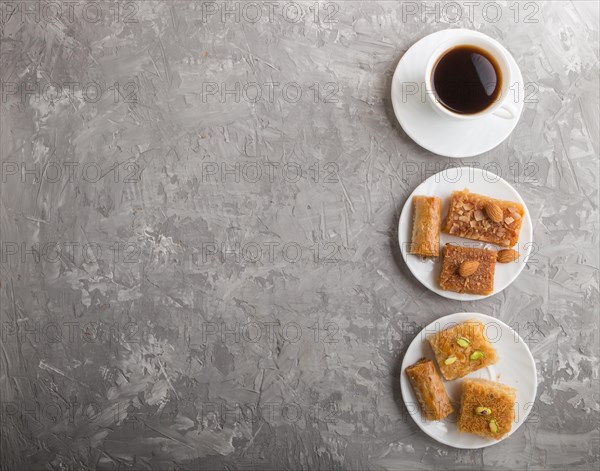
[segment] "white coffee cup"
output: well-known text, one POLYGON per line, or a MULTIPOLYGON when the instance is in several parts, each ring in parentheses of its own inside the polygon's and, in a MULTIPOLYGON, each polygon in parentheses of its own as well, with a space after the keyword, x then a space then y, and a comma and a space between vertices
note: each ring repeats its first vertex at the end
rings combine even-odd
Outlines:
POLYGON ((462 38, 459 36, 443 43, 434 51, 429 60, 425 72, 425 80, 426 98, 435 111, 449 117, 459 120, 470 120, 492 115, 505 119, 514 119, 518 114, 518 107, 510 88, 512 81, 510 64, 506 53, 500 45, 490 37, 482 36, 462 38), (501 88, 497 100, 486 108, 479 112, 466 114, 457 113, 444 106, 438 99, 433 82, 433 71, 439 59, 452 49, 458 46, 474 46, 488 52, 496 61, 501 77, 501 88))

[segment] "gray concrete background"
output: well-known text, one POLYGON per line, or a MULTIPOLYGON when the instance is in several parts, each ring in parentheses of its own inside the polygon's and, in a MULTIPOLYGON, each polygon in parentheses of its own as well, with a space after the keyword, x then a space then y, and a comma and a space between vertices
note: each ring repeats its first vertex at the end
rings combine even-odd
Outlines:
POLYGON ((598 9, 594 2, 476 2, 457 4, 402 2, 281 2, 269 3, 166 1, 44 3, 3 1, 1 35, 1 321, 2 469, 266 469, 594 469, 599 462, 598 317, 598 158, 599 152, 598 9), (452 302, 427 291, 412 277, 398 255, 395 224, 408 194, 423 178, 455 161, 432 155, 412 142, 397 125, 390 104, 390 79, 398 61, 409 46, 429 33, 452 27, 474 28, 500 40, 517 59, 529 88, 524 113, 514 133, 495 150, 459 164, 489 166, 515 185, 530 209, 537 248, 526 270, 506 291, 478 303, 452 302), (538 368, 538 396, 533 414, 511 438, 485 450, 463 451, 440 445, 422 433, 407 414, 398 390, 399 361, 418 328, 445 314, 472 310, 495 316, 517 329, 530 346, 538 368))

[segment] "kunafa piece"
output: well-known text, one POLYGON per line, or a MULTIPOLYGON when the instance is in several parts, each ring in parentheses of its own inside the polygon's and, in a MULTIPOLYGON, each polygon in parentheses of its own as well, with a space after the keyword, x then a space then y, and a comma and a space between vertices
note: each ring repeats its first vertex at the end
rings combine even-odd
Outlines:
POLYGON ((435 257, 439 256, 440 244, 440 236, 442 219, 441 216, 442 203, 441 199, 437 197, 421 196, 414 196, 412 200, 413 212, 413 218, 412 235, 410 249, 410 254, 420 255, 426 257, 435 257))
POLYGON ((475 320, 469 320, 431 335, 427 339, 435 355, 438 365, 443 376, 447 380, 453 380, 464 376, 472 372, 496 363, 500 359, 485 334, 485 324, 475 320))
POLYGON ((442 420, 454 411, 441 378, 433 362, 427 358, 422 358, 416 363, 406 368, 406 372, 414 392, 420 405, 422 413, 425 419, 435 421, 442 420))
POLYGON ((481 195, 470 193, 467 188, 462 191, 455 191, 451 193, 449 210, 444 229, 445 233, 459 237, 488 242, 503 247, 513 247, 518 241, 525 207, 516 202, 500 200, 481 195))
POLYGON ((440 274, 439 283, 442 290, 479 295, 485 295, 493 293, 494 287, 494 277, 497 258, 497 252, 489 250, 477 248, 470 248, 446 244, 443 250, 442 268, 440 274))
POLYGON ((516 390, 503 384, 483 379, 465 379, 462 386, 462 391, 458 422, 457 426, 459 431, 478 435, 487 438, 498 440, 511 431, 514 418, 514 407, 516 399, 516 390))

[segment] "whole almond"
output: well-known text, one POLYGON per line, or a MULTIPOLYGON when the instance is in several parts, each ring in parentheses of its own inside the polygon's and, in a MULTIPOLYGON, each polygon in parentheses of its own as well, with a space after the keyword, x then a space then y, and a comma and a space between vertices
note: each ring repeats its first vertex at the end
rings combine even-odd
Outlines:
POLYGON ((469 276, 470 276, 476 272, 479 266, 479 262, 475 260, 470 260, 472 261, 466 261, 461 264, 459 268, 459 272, 460 276, 465 278, 469 276))
POLYGON ((504 249, 497 252, 497 262, 502 263, 509 263, 514 261, 518 259, 520 254, 516 251, 512 249, 504 249))
POLYGON ((498 223, 502 221, 503 219, 503 214, 502 210, 497 204, 490 202, 485 205, 485 211, 487 216, 494 222, 498 223))

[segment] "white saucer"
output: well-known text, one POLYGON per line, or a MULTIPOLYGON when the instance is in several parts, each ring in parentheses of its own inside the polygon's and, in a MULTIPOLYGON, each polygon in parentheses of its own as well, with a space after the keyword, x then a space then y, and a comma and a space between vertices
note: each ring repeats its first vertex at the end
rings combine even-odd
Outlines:
POLYGON ((524 87, 522 75, 517 64, 511 54, 497 42, 498 47, 504 50, 510 62, 512 79, 511 92, 518 94, 510 99, 515 101, 517 112, 513 119, 505 119, 492 115, 472 120, 454 120, 438 113, 422 97, 420 91, 425 89, 424 78, 426 65, 431 55, 440 44, 458 35, 466 40, 470 37, 487 36, 480 32, 464 29, 450 29, 430 34, 413 45, 402 57, 395 71, 392 82, 391 96, 394 112, 405 133, 422 147, 438 155, 456 158, 470 157, 489 151, 505 140, 514 129, 522 113, 524 98, 524 87), (403 84, 415 83, 420 90, 415 95, 405 89, 403 99, 403 84))
MULTIPOLYGON (((439 442, 457 448, 472 449, 481 448, 496 444, 513 434, 525 421, 535 402, 537 390, 537 378, 535 362, 529 348, 516 331, 504 323, 492 317, 477 313, 458 313, 443 317, 431 323, 420 332, 411 343, 403 359, 400 382, 402 396, 409 414, 424 432, 439 442), (428 358, 435 362, 435 357, 425 337, 430 335, 470 319, 477 319, 486 325, 485 334, 496 350, 500 358, 498 363, 469 374, 464 378, 482 378, 499 382, 516 389, 515 419, 510 432, 500 440, 491 440, 470 434, 458 432, 456 425, 457 420, 456 412, 441 421, 426 421, 422 416, 413 390, 405 373, 405 369, 423 357, 428 358)), ((452 403, 456 410, 460 402, 462 378, 451 381, 444 381, 444 385, 452 403)))
MULTIPOLYGON (((533 248, 533 230, 530 215, 524 202, 518 193, 508 182, 496 175, 483 169, 468 167, 449 168, 428 178, 413 191, 406 201, 399 220, 398 234, 400 247, 403 258, 411 272, 425 287, 446 298, 467 301, 482 299, 500 292, 514 281, 522 271, 533 248), (441 257, 433 258, 424 258, 408 253, 412 229, 412 199, 414 195, 436 196, 442 198, 442 221, 445 221, 449 205, 449 199, 452 191, 462 190, 467 187, 471 192, 499 199, 518 202, 524 206, 525 210, 518 243, 512 248, 521 254, 517 261, 504 264, 496 263, 494 291, 491 295, 475 295, 442 290, 439 286, 438 279, 441 267, 441 257)), ((449 243, 462 246, 485 248, 499 250, 495 245, 457 237, 442 233, 440 237, 440 248, 449 243)))

